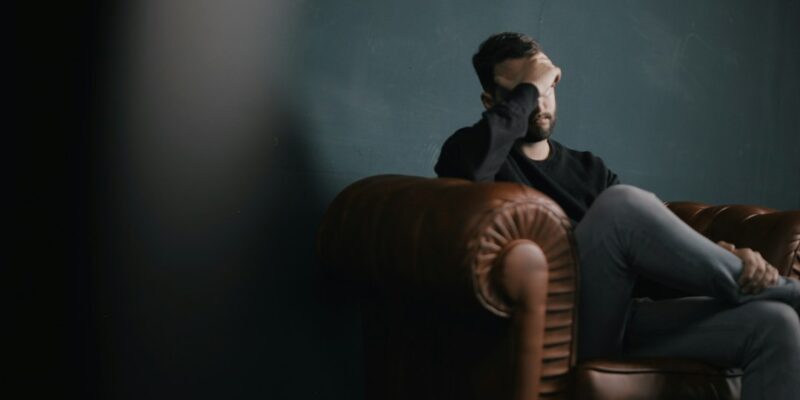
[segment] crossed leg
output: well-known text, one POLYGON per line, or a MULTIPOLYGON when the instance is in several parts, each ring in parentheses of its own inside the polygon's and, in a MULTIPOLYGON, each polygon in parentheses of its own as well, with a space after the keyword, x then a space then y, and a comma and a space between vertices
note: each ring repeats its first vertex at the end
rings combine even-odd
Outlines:
MULTIPOLYGON (((788 309, 800 310, 800 296, 798 281, 780 278, 778 283, 756 295, 741 295, 736 279, 742 270, 742 262, 738 257, 705 238, 683 222, 663 205, 652 193, 627 185, 615 185, 601 194, 575 229, 580 261, 579 358, 586 358, 623 356, 624 352, 624 339, 629 325, 638 327, 649 306, 642 306, 638 312, 633 313, 631 294, 639 274, 661 283, 700 296, 708 296, 717 300, 715 304, 728 307, 731 311, 723 314, 735 325, 740 323, 744 329, 747 315, 742 311, 732 311, 739 305, 754 303, 767 303, 755 300, 773 300, 789 305, 788 309)), ((710 355, 706 361, 723 365, 730 361, 745 371, 744 383, 753 382, 752 374, 765 368, 782 369, 782 365, 768 366, 763 364, 749 365, 745 359, 735 360, 715 359, 710 355)), ((795 324, 786 329, 796 329, 787 340, 794 346, 776 351, 786 352, 795 363, 800 363, 800 332, 795 324)), ((730 341, 728 352, 742 352, 743 342, 730 341)), ((766 313, 767 317, 776 319, 775 324, 782 324, 780 313, 766 313)), ((691 337, 687 342, 698 340, 701 347, 705 341, 700 334, 691 337)), ((764 346, 788 346, 784 342, 772 341, 764 346)), ((791 385, 797 379, 791 379, 783 385, 791 385)), ((708 315, 716 317, 722 310, 708 315)))
POLYGON ((768 300, 750 302, 736 306, 708 297, 692 297, 652 302, 636 303, 628 324, 624 353, 625 357, 665 357, 698 359, 722 367, 737 367, 743 370, 741 399, 759 399, 767 400, 796 398, 800 386, 798 378, 800 371, 800 320, 794 310, 786 304, 768 300))

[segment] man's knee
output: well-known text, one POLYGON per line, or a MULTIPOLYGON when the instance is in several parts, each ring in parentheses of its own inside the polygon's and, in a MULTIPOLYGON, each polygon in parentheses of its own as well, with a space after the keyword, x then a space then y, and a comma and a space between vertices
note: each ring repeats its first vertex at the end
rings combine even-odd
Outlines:
POLYGON ((790 306, 781 302, 771 301, 754 301, 746 305, 750 308, 748 315, 748 324, 756 335, 763 336, 765 345, 773 345, 780 346, 785 351, 800 352, 800 319, 796 311, 790 306))
POLYGON ((620 184, 618 185, 614 185, 608 188, 601 193, 596 200, 598 202, 616 205, 617 206, 624 206, 641 204, 642 201, 651 201, 654 196, 652 193, 631 185, 620 184))
POLYGON ((647 209, 654 202, 660 203, 653 194, 649 192, 634 186, 621 184, 609 187, 600 194, 593 204, 590 209, 595 215, 605 219, 609 218, 613 219, 617 216, 624 216, 637 213, 637 210, 647 209))

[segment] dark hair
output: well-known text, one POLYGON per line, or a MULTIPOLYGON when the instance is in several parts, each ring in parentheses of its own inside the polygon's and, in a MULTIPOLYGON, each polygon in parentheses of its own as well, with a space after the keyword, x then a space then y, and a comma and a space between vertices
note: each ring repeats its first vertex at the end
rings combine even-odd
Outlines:
POLYGON ((541 51, 541 47, 535 40, 528 36, 520 33, 508 32, 493 34, 481 44, 477 53, 473 55, 472 62, 481 84, 484 90, 490 94, 494 95, 496 84, 494 80, 494 69, 495 65, 507 59, 524 57, 533 55, 541 51))

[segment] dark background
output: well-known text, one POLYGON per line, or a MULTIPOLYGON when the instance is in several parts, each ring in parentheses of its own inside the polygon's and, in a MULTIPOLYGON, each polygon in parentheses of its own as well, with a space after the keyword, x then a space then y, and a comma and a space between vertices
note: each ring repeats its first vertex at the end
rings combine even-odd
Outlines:
POLYGON ((28 391, 53 390, 86 398, 136 399, 165 398, 361 399, 364 369, 357 308, 327 284, 314 257, 313 234, 328 202, 346 185, 369 174, 392 173, 431 176, 440 145, 450 133, 480 117, 479 86, 468 61, 480 42, 492 32, 518 30, 536 37, 565 75, 558 89, 559 125, 554 136, 565 144, 599 154, 624 182, 643 187, 668 200, 758 204, 783 209, 800 209, 800 3, 792 1, 435 1, 152 1, 98 2, 39 7, 13 39, 25 39, 19 59, 30 62, 15 81, 25 95, 16 102, 34 111, 20 115, 24 125, 12 149, 20 204, 33 208, 15 236, 33 243, 19 269, 23 282, 9 304, 23 313, 15 327, 30 340, 20 342, 28 391))

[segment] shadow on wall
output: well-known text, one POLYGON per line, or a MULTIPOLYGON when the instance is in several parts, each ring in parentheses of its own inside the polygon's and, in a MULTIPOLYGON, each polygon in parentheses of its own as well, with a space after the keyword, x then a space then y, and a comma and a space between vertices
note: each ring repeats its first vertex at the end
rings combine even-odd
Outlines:
POLYGON ((309 147, 307 140, 310 130, 298 107, 284 103, 268 128, 268 156, 260 157, 266 176, 257 197, 266 200, 266 216, 261 221, 251 247, 254 252, 252 259, 260 260, 261 266, 252 269, 252 275, 245 279, 243 291, 253 296, 247 301, 254 307, 238 330, 246 336, 242 350, 249 364, 249 383, 270 382, 269 389, 250 392, 277 398, 340 398, 357 399, 361 397, 361 353, 359 316, 353 305, 338 298, 335 288, 331 288, 317 262, 314 245, 317 228, 327 205, 321 190, 324 177, 316 173, 315 150, 309 147))
MULTIPOLYGON (((90 222, 85 260, 63 280, 75 297, 69 310, 68 368, 59 369, 79 378, 64 385, 86 398, 139 399, 160 398, 360 398, 363 384, 358 316, 354 307, 334 300, 321 291, 327 286, 314 255, 314 237, 325 207, 314 149, 308 146, 310 129, 300 107, 276 83, 280 67, 269 63, 283 56, 282 49, 264 42, 274 24, 264 23, 285 15, 272 4, 197 2, 119 4, 113 26, 118 26, 98 48, 109 45, 109 66, 99 66, 107 77, 96 97, 99 105, 85 118, 100 121, 89 137, 89 176, 83 184, 91 186, 86 214, 90 222)), ((81 84, 94 84, 95 77, 82 77, 81 84)))
MULTIPOLYGON (((255 128, 258 139, 235 160, 236 168, 220 167, 211 178, 197 178, 179 191, 162 181, 176 171, 158 170, 156 175, 144 174, 132 177, 120 196, 106 194, 107 211, 115 216, 103 228, 102 236, 112 237, 111 250, 96 271, 102 275, 97 319, 100 330, 102 397, 118 398, 169 397, 214 398, 361 398, 360 334, 357 314, 352 306, 331 300, 321 289, 326 287, 314 256, 314 237, 325 206, 321 199, 318 177, 313 174, 314 156, 306 141, 308 130, 296 110, 276 104, 267 111, 269 115, 255 128), (141 193, 142 187, 160 187, 158 193, 141 193), (309 376, 316 384, 308 385, 309 376)), ((167 159, 187 157, 183 145, 167 149, 167 159)))

